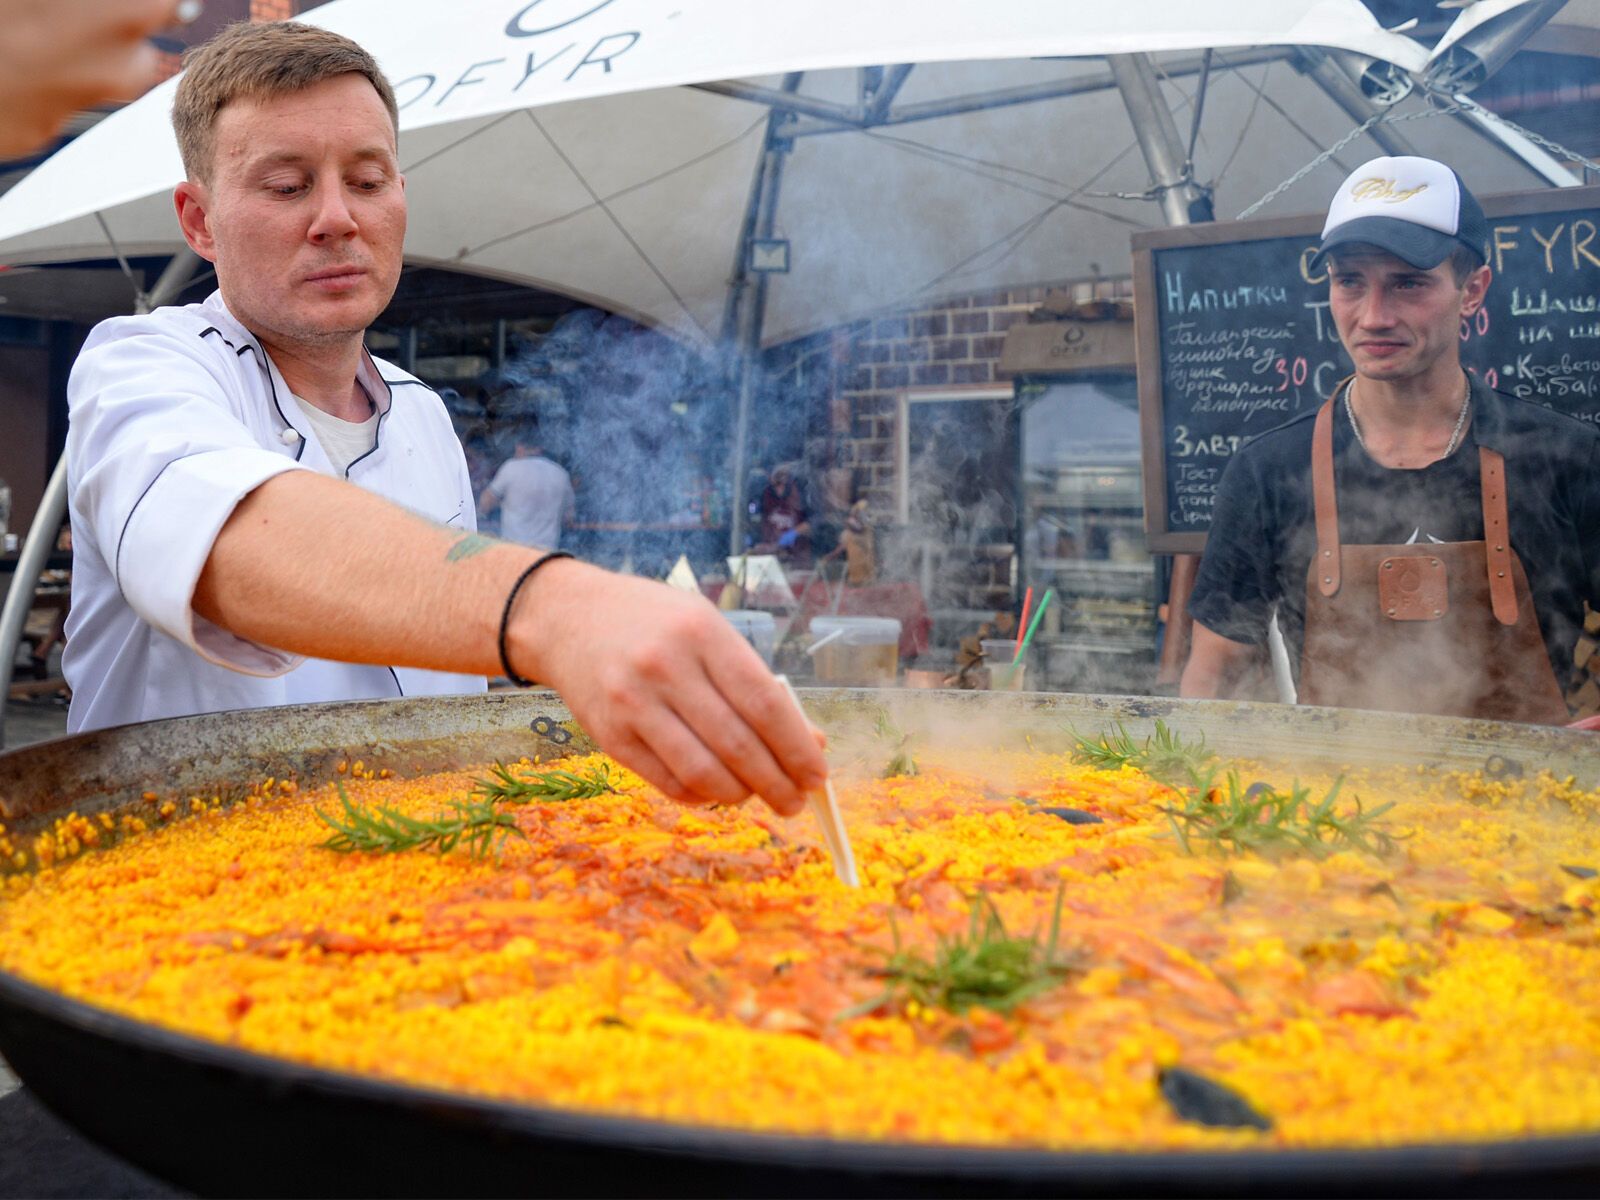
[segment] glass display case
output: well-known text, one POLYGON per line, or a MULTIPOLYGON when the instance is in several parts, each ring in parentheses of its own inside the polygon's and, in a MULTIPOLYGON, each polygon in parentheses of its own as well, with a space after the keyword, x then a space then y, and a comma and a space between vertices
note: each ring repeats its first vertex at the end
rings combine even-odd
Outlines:
POLYGON ((1152 690, 1156 660, 1157 569, 1145 547, 1136 382, 1132 371, 1027 380, 1017 384, 1021 414, 1022 512, 1021 579, 1034 590, 1036 604, 1047 587, 1056 589, 1056 599, 1035 641, 1034 669, 1043 671, 1045 686, 1057 690, 1134 693, 1152 690))

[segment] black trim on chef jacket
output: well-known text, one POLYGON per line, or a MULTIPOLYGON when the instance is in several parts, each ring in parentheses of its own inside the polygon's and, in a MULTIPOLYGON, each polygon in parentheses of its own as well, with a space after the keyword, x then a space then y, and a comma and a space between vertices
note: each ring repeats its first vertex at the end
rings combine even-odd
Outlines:
MULTIPOLYGON (((383 377, 372 361, 370 354, 363 348, 362 353, 368 363, 372 365, 373 373, 388 391, 388 405, 377 413, 377 420, 374 430, 373 446, 348 464, 343 473, 344 479, 349 480, 351 469, 377 452, 380 447, 383 423, 394 405, 394 397, 392 387, 387 379, 383 377)), ((375 398, 369 397, 370 401, 376 406, 375 398)))
POLYGON ((198 335, 203 338, 208 334, 216 334, 220 340, 238 355, 242 355, 247 349, 256 355, 260 369, 265 371, 269 387, 269 393, 275 410, 281 422, 286 429, 293 429, 298 436, 293 461, 299 462, 304 451, 307 439, 287 418, 279 402, 272 378, 272 372, 264 352, 255 343, 247 343, 243 348, 237 347, 230 341, 215 326, 209 326, 198 335))

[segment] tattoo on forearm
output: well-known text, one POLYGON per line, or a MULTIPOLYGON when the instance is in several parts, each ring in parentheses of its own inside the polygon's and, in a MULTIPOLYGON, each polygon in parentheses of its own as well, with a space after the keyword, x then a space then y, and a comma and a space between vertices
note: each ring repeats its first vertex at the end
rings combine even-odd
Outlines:
POLYGON ((495 539, 474 533, 463 536, 451 546, 447 552, 447 561, 454 563, 470 558, 488 549, 497 543, 495 539))

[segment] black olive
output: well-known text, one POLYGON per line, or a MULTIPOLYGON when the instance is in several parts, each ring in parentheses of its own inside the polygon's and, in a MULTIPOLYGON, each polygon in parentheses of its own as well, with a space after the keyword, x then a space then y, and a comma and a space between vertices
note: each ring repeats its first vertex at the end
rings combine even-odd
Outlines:
POLYGON ((1197 1073, 1180 1067, 1162 1069, 1159 1078, 1160 1092, 1180 1119, 1212 1127, 1235 1128, 1250 1128, 1266 1131, 1272 1128, 1271 1120, 1259 1112, 1243 1097, 1227 1086, 1197 1073))
POLYGON ((1084 825, 1104 823, 1103 818, 1093 813, 1083 810, 1067 807, 1046 807, 1042 811, 1075 825, 1084 825))
POLYGON ((1571 875, 1581 880, 1587 880, 1595 878, 1600 872, 1589 866, 1561 864, 1561 869, 1571 875))

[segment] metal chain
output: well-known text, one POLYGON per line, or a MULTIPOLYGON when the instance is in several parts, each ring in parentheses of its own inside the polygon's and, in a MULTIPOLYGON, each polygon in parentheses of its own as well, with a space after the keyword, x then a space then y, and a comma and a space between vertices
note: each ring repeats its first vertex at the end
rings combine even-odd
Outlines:
POLYGON ((1350 144, 1385 119, 1386 113, 1380 110, 1327 150, 1321 153, 1298 171, 1275 187, 1238 215, 1237 219, 1246 219, 1312 173, 1350 144))
POLYGON ((1248 218, 1313 172, 1351 143, 1379 124, 1393 124, 1415 120, 1466 113, 1497 123, 1513 131, 1546 151, 1600 175, 1600 163, 1491 110, 1464 96, 1435 92, 1428 95, 1428 106, 1416 112, 1397 114, 1382 109, 1239 214, 1237 219, 1248 218))
POLYGON ((140 278, 136 276, 104 217, 103 212, 97 210, 94 215, 122 271, 132 286, 135 294, 136 311, 142 315, 149 310, 148 295, 142 287, 140 278))
POLYGON ((1523 126, 1465 97, 1452 97, 1456 110, 1468 112, 1506 127, 1547 151, 1582 167, 1586 170, 1600 174, 1600 163, 1568 148, 1560 143, 1523 126))

